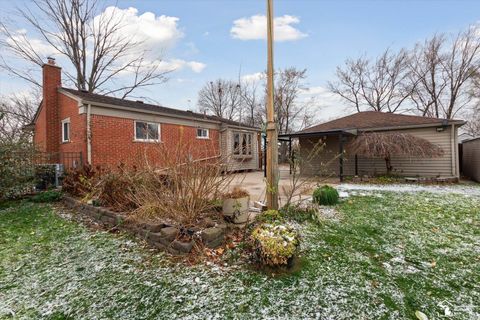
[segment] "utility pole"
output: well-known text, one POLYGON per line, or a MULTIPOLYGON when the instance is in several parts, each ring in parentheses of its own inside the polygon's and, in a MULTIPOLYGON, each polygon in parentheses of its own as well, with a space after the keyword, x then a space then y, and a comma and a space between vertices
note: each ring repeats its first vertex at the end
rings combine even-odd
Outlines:
POLYGON ((273 0, 267 0, 267 41, 268 45, 267 80, 267 124, 266 131, 267 137, 266 141, 267 145, 266 155, 267 187, 266 185, 267 205, 268 209, 278 209, 278 144, 277 127, 275 122, 274 99, 274 81, 273 77, 274 73, 273 58, 273 40, 274 36, 273 15, 273 0))

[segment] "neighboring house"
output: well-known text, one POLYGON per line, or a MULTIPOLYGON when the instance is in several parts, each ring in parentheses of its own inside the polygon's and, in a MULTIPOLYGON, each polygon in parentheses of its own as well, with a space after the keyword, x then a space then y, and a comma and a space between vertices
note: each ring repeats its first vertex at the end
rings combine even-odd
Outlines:
POLYGON ((462 159, 463 174, 467 177, 475 181, 480 182, 480 137, 479 137, 468 140, 464 140, 462 143, 463 154, 462 159))
POLYGON ((67 153, 79 155, 74 164, 86 163, 96 166, 116 166, 120 164, 141 166, 146 160, 153 165, 159 161, 158 156, 159 144, 169 148, 191 146, 191 156, 198 160, 222 157, 228 166, 228 170, 253 170, 259 168, 260 138, 259 129, 218 117, 154 105, 136 101, 122 99, 61 87, 61 69, 51 58, 48 63, 43 66, 43 100, 36 113, 32 126, 34 130, 34 142, 41 151, 52 155, 52 162, 61 162, 67 153))
POLYGON ((360 157, 349 152, 349 143, 358 135, 364 132, 390 132, 395 131, 410 134, 427 140, 443 149, 443 157, 427 159, 392 156, 392 164, 395 174, 416 177, 459 177, 458 127, 466 123, 460 120, 449 120, 408 115, 368 111, 358 113, 311 127, 282 137, 298 138, 300 149, 300 156, 306 159, 311 152, 313 145, 317 145, 319 140, 325 143, 325 147, 308 165, 304 165, 301 169, 304 174, 318 174, 343 176, 366 175, 374 175, 386 173, 385 159, 360 157))

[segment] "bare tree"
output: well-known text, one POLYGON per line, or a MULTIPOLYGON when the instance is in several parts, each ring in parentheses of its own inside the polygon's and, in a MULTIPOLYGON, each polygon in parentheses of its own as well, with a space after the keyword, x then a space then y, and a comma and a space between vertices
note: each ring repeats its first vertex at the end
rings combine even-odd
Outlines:
POLYGON ((206 83, 200 91, 198 95, 198 100, 197 104, 202 112, 207 112, 219 117, 225 118, 231 120, 238 120, 241 116, 241 108, 243 101, 241 85, 237 82, 223 79, 216 79, 218 80, 206 83))
POLYGON ((14 142, 20 140, 28 140, 30 133, 24 130, 24 127, 32 122, 36 110, 40 102, 38 91, 33 91, 28 94, 16 94, 6 97, 0 98, 0 142, 14 142))
POLYGON ((395 113, 401 111, 412 91, 415 86, 407 86, 405 81, 409 75, 408 70, 408 55, 405 50, 401 50, 397 53, 392 53, 388 48, 373 62, 365 57, 361 57, 357 59, 347 59, 344 67, 338 67, 336 72, 337 80, 328 84, 329 89, 344 99, 358 111, 370 110, 395 113))
POLYGON ((413 102, 416 108, 423 116, 440 117, 442 108, 442 102, 441 98, 447 89, 448 91, 446 77, 443 66, 446 56, 442 52, 446 39, 444 35, 434 35, 431 39, 427 39, 423 44, 417 44, 411 53, 411 57, 409 66, 410 72, 409 81, 416 84, 414 89, 410 98, 413 102))
POLYGON ((304 113, 309 109, 300 104, 299 97, 301 90, 305 89, 306 69, 301 70, 291 67, 283 70, 279 70, 276 74, 274 93, 274 105, 276 113, 279 133, 291 133, 293 130, 298 129, 298 120, 302 121, 304 113))
MULTIPOLYGON (((265 87, 264 81, 235 81, 220 79, 206 83, 199 93, 198 98, 198 104, 200 111, 208 112, 217 116, 242 122, 254 126, 261 127, 265 125, 265 88, 260 88, 261 86, 265 87)), ((289 133, 293 131, 301 129, 310 124, 314 118, 314 111, 310 104, 311 100, 305 102, 300 100, 301 93, 305 90, 306 69, 300 70, 292 67, 282 70, 278 70, 275 75, 275 81, 274 104, 276 114, 279 133, 289 133)))
POLYGON ((468 120, 467 122, 462 128, 466 133, 473 137, 480 137, 480 106, 478 104, 469 111, 465 113, 466 117, 468 120))
MULTIPOLYGON (((79 89, 85 89, 91 92, 97 92, 125 97, 132 94, 136 89, 143 88, 164 82, 166 71, 161 69, 160 59, 146 59, 146 50, 142 50, 142 43, 134 40, 122 32, 125 26, 122 18, 115 10, 103 11, 100 5, 100 0, 32 0, 31 5, 18 9, 18 13, 23 22, 29 25, 51 51, 65 58, 71 63, 72 68, 64 68, 65 76, 79 89), (128 75, 129 83, 122 81, 128 75)), ((35 68, 22 66, 18 67, 3 55, 0 60, 0 67, 9 73, 19 77, 35 85, 40 86, 39 80, 33 70, 40 69, 35 67, 43 65, 45 58, 28 37, 25 32, 18 32, 13 24, 2 21, 0 25, 0 44, 14 57, 28 63, 35 68)))
POLYGON ((242 105, 242 117, 241 121, 252 126, 261 127, 264 123, 262 115, 264 114, 265 104, 264 106, 265 101, 264 92, 261 90, 259 90, 259 83, 256 81, 245 82, 245 81, 241 83, 242 105))
POLYGON ((420 112, 426 116, 451 119, 468 107, 470 103, 470 96, 468 85, 480 68, 480 40, 474 28, 471 27, 465 31, 459 33, 449 41, 447 35, 436 35, 422 44, 418 44, 413 51, 410 67, 411 71, 411 79, 417 84, 411 97, 420 112))

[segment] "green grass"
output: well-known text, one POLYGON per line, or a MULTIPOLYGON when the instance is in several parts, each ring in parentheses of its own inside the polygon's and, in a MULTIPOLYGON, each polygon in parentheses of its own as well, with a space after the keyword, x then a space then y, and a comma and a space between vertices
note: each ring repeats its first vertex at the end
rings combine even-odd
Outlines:
POLYGON ((221 319, 296 318, 363 319, 412 319, 416 310, 422 311, 431 319, 443 319, 447 306, 452 313, 451 319, 477 319, 480 315, 480 232, 480 199, 455 195, 381 193, 377 196, 353 197, 337 206, 342 219, 316 224, 305 222, 299 226, 303 235, 302 267, 291 274, 274 277, 243 266, 216 267, 212 266, 188 267, 172 263, 161 254, 152 252, 126 236, 91 231, 78 224, 58 217, 50 206, 25 202, 0 203, 0 318, 11 319, 172 319, 176 318, 203 319, 208 317, 221 319))

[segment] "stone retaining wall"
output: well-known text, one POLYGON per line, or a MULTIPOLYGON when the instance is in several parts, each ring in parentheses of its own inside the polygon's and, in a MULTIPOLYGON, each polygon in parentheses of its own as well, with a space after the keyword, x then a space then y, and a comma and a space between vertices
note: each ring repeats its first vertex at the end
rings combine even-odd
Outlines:
POLYGON ((181 230, 177 227, 163 223, 154 224, 146 223, 139 223, 126 220, 125 215, 111 211, 105 208, 95 206, 83 203, 74 198, 65 195, 63 199, 66 206, 74 210, 78 213, 87 216, 107 228, 111 228, 115 227, 133 234, 155 247, 169 252, 175 255, 181 255, 189 253, 193 248, 195 241, 184 242, 178 239, 182 231, 192 235, 193 238, 197 238, 204 245, 210 248, 217 248, 225 242, 226 224, 216 224, 212 221, 208 228, 201 230, 181 230))

